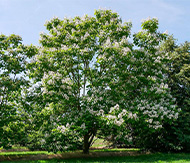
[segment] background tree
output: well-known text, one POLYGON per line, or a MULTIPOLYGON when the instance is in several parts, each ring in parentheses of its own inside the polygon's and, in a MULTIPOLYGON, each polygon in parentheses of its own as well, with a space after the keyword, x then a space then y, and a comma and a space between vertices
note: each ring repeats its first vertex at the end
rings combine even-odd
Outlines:
POLYGON ((178 45, 177 46, 176 41, 173 37, 174 36, 169 36, 166 41, 162 44, 161 48, 160 48, 163 53, 167 53, 171 58, 171 60, 170 65, 168 62, 168 75, 169 77, 168 84, 171 90, 172 94, 176 99, 177 104, 179 108, 183 111, 180 112, 178 121, 172 126, 167 124, 165 124, 165 132, 162 133, 162 143, 166 146, 165 148, 169 150, 178 150, 189 151, 190 147, 190 113, 190 109, 189 111, 190 105, 189 101, 190 97, 190 75, 189 77, 190 71, 190 43, 188 42, 184 42, 186 43, 178 45))
POLYGON ((172 36, 167 36, 167 39, 162 42, 159 46, 159 53, 166 55, 170 58, 168 61, 164 63, 166 68, 166 74, 168 77, 167 83, 173 97, 176 98, 176 102, 179 108, 181 108, 181 112, 179 114, 178 120, 172 123, 164 122, 163 124, 163 128, 153 133, 146 134, 146 139, 143 139, 144 145, 145 148, 150 149, 156 151, 188 151, 190 146, 189 141, 190 132, 189 127, 190 123, 189 122, 190 117, 189 112, 189 71, 190 73, 189 66, 189 42, 184 42, 186 43, 177 46, 176 41, 172 36))
POLYGON ((33 54, 34 50, 34 46, 25 46, 22 44, 22 40, 20 36, 16 35, 4 36, 6 35, 0 35, 0 59, 1 57, 0 64, 0 146, 5 147, 5 148, 13 145, 14 144, 19 142, 24 133, 24 129, 20 126, 25 126, 22 122, 21 111, 19 108, 19 104, 22 100, 21 93, 22 95, 22 89, 27 85, 27 81, 25 77, 26 69, 27 58, 33 54))
MULTIPOLYGON (((132 113, 137 115, 137 121, 130 124, 132 138, 135 145, 142 148, 146 148, 152 143, 156 142, 148 136, 152 135, 163 128, 163 124, 166 122, 172 124, 174 119, 177 119, 178 113, 175 103, 175 99, 172 95, 167 83, 168 80, 166 63, 170 62, 170 59, 168 55, 159 51, 159 47, 161 43, 165 40, 167 35, 158 31, 158 20, 155 18, 151 19, 149 18, 142 21, 142 30, 133 36, 134 44, 137 48, 132 51, 132 57, 130 67, 130 75, 131 80, 125 81, 127 89, 128 89, 127 94, 127 107, 132 113)), ((151 147, 154 147, 153 143, 151 147)))

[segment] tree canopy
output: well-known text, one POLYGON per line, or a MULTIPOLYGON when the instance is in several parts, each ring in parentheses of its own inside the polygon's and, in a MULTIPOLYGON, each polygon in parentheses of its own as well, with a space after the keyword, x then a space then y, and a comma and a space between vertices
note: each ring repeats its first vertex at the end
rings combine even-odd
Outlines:
MULTIPOLYGON (((158 45, 166 38, 166 34, 158 33, 158 19, 146 19, 142 24, 142 31, 134 35, 134 43, 130 43, 128 40, 130 36, 131 22, 123 22, 117 13, 114 13, 110 10, 95 10, 95 17, 91 17, 87 15, 83 17, 67 18, 61 20, 58 18, 54 18, 46 23, 46 27, 50 34, 42 33, 40 41, 41 45, 39 52, 34 58, 30 74, 36 82, 39 82, 41 87, 45 106, 42 112, 46 117, 47 130, 43 128, 46 138, 43 140, 50 150, 66 150, 80 144, 83 140, 83 151, 88 153, 88 149, 92 143, 94 136, 101 134, 105 136, 110 135, 113 128, 119 129, 125 127, 128 136, 133 134, 144 133, 141 130, 154 132, 154 130, 161 128, 164 121, 171 121, 178 118, 178 112, 175 104, 175 100, 170 93, 167 83, 167 77, 165 68, 163 63, 169 60, 168 56, 159 52, 158 45), (134 48, 134 46, 139 47, 139 49, 134 48)), ((116 138, 118 140, 121 136, 116 138)))
POLYGON ((45 24, 48 33, 40 33, 40 47, 22 45, 21 37, 14 35, 8 36, 0 35, 0 55, 1 59, 0 64, 0 88, 1 86, 0 95, 0 146, 6 147, 18 143, 34 149, 43 149, 54 152, 80 149, 82 148, 84 153, 88 153, 90 147, 93 143, 95 137, 106 139, 112 141, 119 141, 123 142, 127 145, 149 148, 149 144, 156 143, 156 148, 159 148, 160 139, 163 138, 161 142, 161 147, 171 147, 171 141, 165 139, 166 132, 176 133, 180 143, 173 146, 177 146, 188 141, 189 111, 189 42, 177 47, 173 38, 165 33, 159 31, 159 24, 156 18, 149 18, 142 21, 142 30, 132 35, 131 32, 132 22, 123 22, 118 14, 109 10, 95 10, 94 17, 86 15, 82 17, 67 18, 61 19, 55 17, 45 24), (183 122, 187 122, 185 129, 181 129, 176 132, 177 126, 181 126, 183 122), (181 132, 186 133, 186 137, 184 142, 182 141, 181 132), (165 141, 170 145, 162 146, 165 141), (23 130, 19 129, 19 126, 23 126, 23 130), (171 128, 175 125, 175 132, 171 128))
POLYGON ((1 57, 0 64, 0 146, 11 146, 15 141, 19 139, 15 133, 19 127, 18 122, 19 103, 22 101, 21 96, 22 88, 26 86, 27 84, 26 74, 27 58, 31 57, 34 53, 35 49, 33 46, 24 46, 22 43, 22 39, 20 36, 12 34, 13 35, 7 36, 3 35, 0 35, 0 59, 1 57))

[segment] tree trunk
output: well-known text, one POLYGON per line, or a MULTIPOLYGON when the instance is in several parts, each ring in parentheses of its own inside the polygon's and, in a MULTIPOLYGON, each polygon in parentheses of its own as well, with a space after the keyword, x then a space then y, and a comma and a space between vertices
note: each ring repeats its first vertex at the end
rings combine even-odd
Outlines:
POLYGON ((84 136, 83 149, 83 153, 85 154, 89 154, 89 146, 90 148, 89 141, 89 135, 87 134, 85 135, 84 136))

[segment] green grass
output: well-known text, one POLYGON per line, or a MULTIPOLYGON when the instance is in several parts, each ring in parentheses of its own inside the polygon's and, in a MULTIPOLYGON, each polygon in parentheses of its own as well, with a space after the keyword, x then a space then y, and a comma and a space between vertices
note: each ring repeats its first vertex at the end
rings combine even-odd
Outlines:
POLYGON ((109 145, 109 143, 103 139, 96 139, 92 146, 90 147, 95 148, 103 148, 109 145))
POLYGON ((92 152, 122 152, 135 151, 140 151, 140 149, 136 148, 114 148, 112 149, 93 149, 89 151, 92 152))
POLYGON ((23 149, 27 150, 28 148, 27 147, 17 146, 12 146, 11 150, 12 149, 23 149))
MULTIPOLYGON (((32 155, 44 154, 47 155, 54 154, 54 153, 46 151, 16 151, 12 152, 0 152, 0 156, 17 156, 32 155)), ((93 152, 122 152, 135 151, 139 151, 139 149, 131 148, 116 148, 112 149, 94 149, 90 150, 91 154, 93 152)), ((82 154, 82 150, 79 150, 72 152, 73 151, 69 152, 70 151, 64 153, 70 153, 81 152, 82 154)), ((61 154, 59 151, 58 154, 61 154)))
POLYGON ((0 152, 0 156, 5 156, 18 155, 16 156, 21 155, 32 155, 43 154, 47 154, 45 155, 49 154, 53 154, 54 153, 49 153, 46 151, 16 151, 12 152, 0 152))
MULTIPOLYGON (((84 158, 76 159, 78 158, 59 160, 48 160, 32 161, 28 161, 26 162, 29 163, 65 163, 69 162, 84 163, 104 163, 115 162, 115 163, 119 162, 136 163, 174 163, 190 163, 190 154, 182 154, 184 153, 176 154, 164 154, 156 153, 158 154, 154 154, 135 156, 131 156, 113 157, 108 157, 90 158, 84 158)), ((19 163, 17 162, 11 161, 9 162, 5 162, 8 163, 19 163)), ((18 162, 23 163, 27 161, 20 161, 18 162)))

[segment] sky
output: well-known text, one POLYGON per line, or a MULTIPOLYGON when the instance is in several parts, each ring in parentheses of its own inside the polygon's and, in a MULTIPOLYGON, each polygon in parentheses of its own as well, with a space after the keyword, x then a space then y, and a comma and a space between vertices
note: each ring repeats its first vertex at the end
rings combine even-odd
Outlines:
POLYGON ((47 32, 44 25, 46 21, 51 19, 56 16, 62 19, 65 17, 69 17, 82 16, 85 14, 92 16, 94 15, 94 10, 102 8, 109 9, 119 14, 123 21, 131 21, 133 25, 132 30, 132 34, 139 31, 141 28, 141 20, 150 17, 157 17, 159 21, 159 31, 164 32, 167 30, 169 34, 173 34, 175 39, 177 39, 179 44, 185 41, 190 41, 190 0, 0 0, 0 34, 10 35, 11 34, 15 34, 20 35, 23 39, 23 44, 28 44, 39 45, 39 36, 40 32, 47 32))

